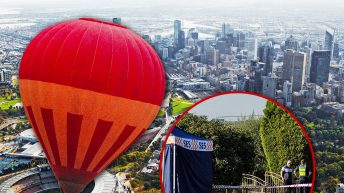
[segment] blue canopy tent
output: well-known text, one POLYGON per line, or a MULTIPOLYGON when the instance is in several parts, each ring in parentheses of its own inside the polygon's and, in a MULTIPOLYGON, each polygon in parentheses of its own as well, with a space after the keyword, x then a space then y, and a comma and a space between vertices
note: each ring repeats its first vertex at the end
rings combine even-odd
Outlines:
POLYGON ((183 131, 176 126, 167 140, 163 158, 163 178, 164 188, 166 193, 212 193, 212 178, 213 174, 212 167, 213 142, 210 140, 195 136, 183 131))

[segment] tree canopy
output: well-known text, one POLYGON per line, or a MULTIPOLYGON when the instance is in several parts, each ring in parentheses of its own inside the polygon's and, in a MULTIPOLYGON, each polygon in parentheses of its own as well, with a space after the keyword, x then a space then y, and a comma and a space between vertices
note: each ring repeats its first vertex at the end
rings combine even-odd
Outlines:
POLYGON ((286 164, 287 160, 291 160, 295 164, 299 164, 301 159, 306 159, 307 163, 311 166, 311 156, 308 144, 306 139, 303 134, 301 129, 299 126, 288 113, 274 103, 267 101, 266 107, 264 110, 264 116, 260 125, 260 134, 263 148, 266 158, 269 171, 279 173, 282 166, 286 164))
POLYGON ((212 139, 214 143, 214 173, 213 184, 224 184, 237 185, 241 183, 242 175, 244 173, 259 175, 263 174, 265 170, 265 161, 259 137, 259 120, 252 119, 239 121, 235 123, 221 120, 208 120, 206 116, 198 116, 191 114, 186 114, 178 124, 178 127, 188 132, 204 138, 212 139))

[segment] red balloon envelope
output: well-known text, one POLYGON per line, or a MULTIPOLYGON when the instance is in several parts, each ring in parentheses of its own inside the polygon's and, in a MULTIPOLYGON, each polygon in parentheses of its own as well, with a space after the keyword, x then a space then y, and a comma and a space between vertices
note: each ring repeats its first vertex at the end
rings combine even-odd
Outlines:
POLYGON ((42 146, 61 188, 66 193, 78 193, 140 136, 151 123, 159 110, 164 95, 165 81, 163 66, 158 56, 151 46, 140 37, 125 27, 92 19, 80 19, 60 23, 49 27, 37 35, 31 42, 26 49, 20 65, 19 76, 20 91, 25 111, 42 146))

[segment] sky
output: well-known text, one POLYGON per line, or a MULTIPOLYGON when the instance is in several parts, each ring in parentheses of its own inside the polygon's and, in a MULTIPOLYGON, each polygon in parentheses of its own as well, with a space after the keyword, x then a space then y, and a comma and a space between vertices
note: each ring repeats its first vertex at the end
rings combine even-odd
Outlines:
POLYGON ((139 7, 170 6, 177 7, 175 6, 198 7, 224 7, 228 6, 235 7, 239 6, 240 7, 245 6, 253 8, 259 6, 267 7, 272 6, 282 6, 287 8, 291 8, 296 6, 301 8, 304 7, 316 6, 317 7, 334 7, 332 8, 344 7, 342 0, 211 0, 213 1, 205 0, 139 0, 73 0, 0 0, 0 6, 19 7, 51 7, 49 8, 58 7, 62 7, 66 8, 77 7, 81 8, 84 7, 90 8, 111 7, 139 7))
MULTIPOLYGON (((199 104, 189 111, 192 113, 198 115, 206 115, 210 119, 218 118, 222 116, 236 116, 251 115, 254 110, 256 115, 263 115, 263 110, 265 106, 267 100, 263 98, 257 96, 245 94, 226 94, 209 99, 199 104)), ((237 120, 237 118, 230 118, 230 120, 237 120)))

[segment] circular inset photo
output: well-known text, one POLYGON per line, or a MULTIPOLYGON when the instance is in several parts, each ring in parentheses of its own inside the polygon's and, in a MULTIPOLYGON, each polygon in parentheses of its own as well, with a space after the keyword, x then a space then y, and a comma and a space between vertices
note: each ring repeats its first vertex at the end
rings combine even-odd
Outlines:
POLYGON ((166 135, 161 154, 160 173, 161 186, 164 193, 200 193, 223 192, 264 192, 307 193, 312 191, 315 178, 315 159, 311 142, 303 126, 287 108, 272 100, 260 95, 244 92, 229 92, 211 96, 195 104, 180 116, 166 135))

